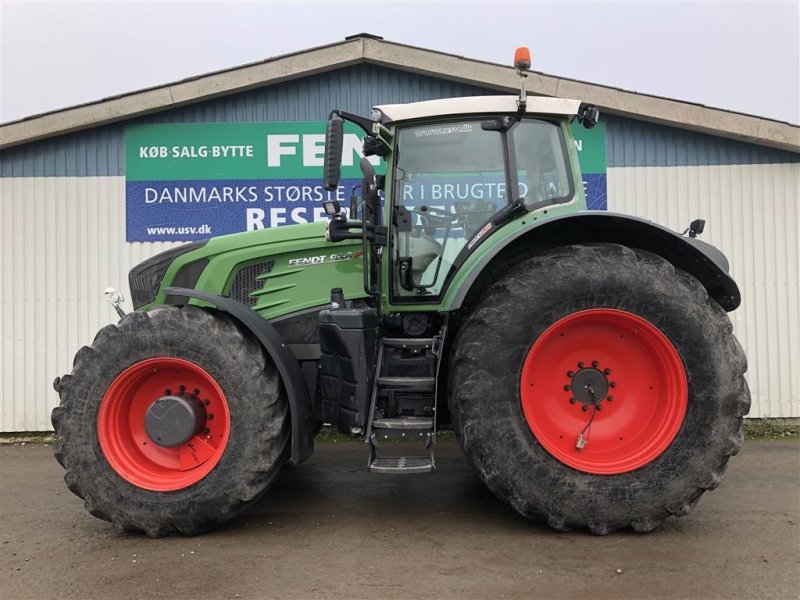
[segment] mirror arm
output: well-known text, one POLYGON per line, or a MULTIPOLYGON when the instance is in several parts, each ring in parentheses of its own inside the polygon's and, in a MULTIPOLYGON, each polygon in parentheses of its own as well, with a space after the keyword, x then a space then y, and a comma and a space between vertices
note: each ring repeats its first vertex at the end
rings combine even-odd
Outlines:
POLYGON ((357 125, 369 135, 372 135, 372 127, 373 121, 369 119, 338 109, 333 109, 330 114, 336 114, 341 118, 357 125))

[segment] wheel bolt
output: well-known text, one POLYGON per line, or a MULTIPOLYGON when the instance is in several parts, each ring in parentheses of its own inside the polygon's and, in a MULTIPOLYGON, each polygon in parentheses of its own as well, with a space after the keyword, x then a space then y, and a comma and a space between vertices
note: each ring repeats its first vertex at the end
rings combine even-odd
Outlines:
POLYGON ((611 374, 611 369, 609 368, 605 368, 603 372, 604 372, 605 375, 607 375, 611 374))
POLYGON ((584 412, 588 411, 588 407, 585 403, 583 406, 582 404, 582 409, 584 412))
POLYGON ((576 402, 576 398, 572 397, 569 400, 570 404, 575 404, 576 402))
POLYGON ((581 361, 580 360, 577 364, 577 365, 579 369, 583 369, 584 367, 584 363, 581 361))
POLYGON ((599 366, 599 362, 597 360, 593 360, 591 364, 592 364, 592 367, 597 368, 599 366))
POLYGON ((574 372, 570 370, 566 373, 568 377, 572 378, 574 376, 574 372))
POLYGON ((616 383, 615 381, 611 381, 610 383, 609 381, 609 387, 614 388, 616 387, 616 383))
POLYGON ((567 384, 563 386, 565 391, 569 391, 571 390, 571 386, 567 384))
POLYGON ((608 402, 612 402, 614 399, 614 397, 610 395, 606 397, 608 402))

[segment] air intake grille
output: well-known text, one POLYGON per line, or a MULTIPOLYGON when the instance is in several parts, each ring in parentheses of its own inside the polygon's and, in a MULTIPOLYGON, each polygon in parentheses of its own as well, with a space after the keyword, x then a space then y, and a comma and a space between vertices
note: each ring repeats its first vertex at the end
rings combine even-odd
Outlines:
POLYGON ((231 284, 228 296, 252 308, 256 303, 258 299, 249 295, 262 287, 264 282, 255 278, 258 276, 272 272, 275 263, 272 259, 252 264, 240 268, 236 273, 231 284))

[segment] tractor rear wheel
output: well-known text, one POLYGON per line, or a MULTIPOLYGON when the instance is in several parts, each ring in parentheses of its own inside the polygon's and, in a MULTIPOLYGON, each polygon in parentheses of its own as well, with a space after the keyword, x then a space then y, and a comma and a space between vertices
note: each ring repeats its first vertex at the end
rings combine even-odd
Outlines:
POLYGON ((450 407, 456 432, 467 456, 488 486, 524 516, 543 519, 558 530, 587 526, 596 535, 629 526, 640 532, 652 529, 667 517, 687 514, 705 491, 718 486, 729 458, 739 450, 743 438, 742 417, 749 410, 750 396, 744 377, 747 362, 727 316, 697 280, 656 255, 616 245, 566 246, 521 261, 491 286, 460 327, 450 368, 450 407))
POLYGON ((84 500, 88 512, 123 529, 141 530, 153 538, 175 532, 190 535, 200 533, 238 514, 261 496, 287 456, 289 434, 287 406, 276 371, 260 346, 225 314, 188 306, 182 308, 166 306, 144 313, 133 313, 99 331, 92 345, 76 353, 73 371, 55 382, 62 402, 51 414, 56 433, 55 456, 66 470, 65 480, 69 489, 84 500))

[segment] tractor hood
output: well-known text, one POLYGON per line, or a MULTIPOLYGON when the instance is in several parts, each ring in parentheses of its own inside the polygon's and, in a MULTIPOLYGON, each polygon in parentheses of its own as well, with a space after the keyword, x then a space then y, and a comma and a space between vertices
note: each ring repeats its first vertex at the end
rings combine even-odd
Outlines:
POLYGON ((193 289, 234 299, 258 312, 265 318, 273 318, 308 308, 324 306, 329 300, 331 287, 342 287, 346 298, 351 299, 365 296, 362 283, 362 255, 360 242, 334 244, 325 239, 325 222, 291 225, 222 236, 172 249, 143 262, 132 269, 129 278, 135 308, 145 310, 161 304, 180 304, 202 302, 166 295, 163 290, 167 288, 193 289))

